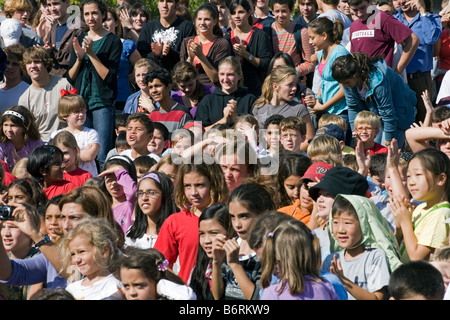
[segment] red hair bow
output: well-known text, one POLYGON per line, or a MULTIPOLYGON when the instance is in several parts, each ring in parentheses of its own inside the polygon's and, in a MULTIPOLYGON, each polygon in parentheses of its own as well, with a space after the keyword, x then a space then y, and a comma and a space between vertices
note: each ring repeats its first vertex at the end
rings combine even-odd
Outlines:
POLYGON ((64 89, 63 89, 60 91, 61 95, 61 97, 64 97, 66 95, 72 94, 76 95, 78 93, 76 89, 74 88, 68 91, 64 89))

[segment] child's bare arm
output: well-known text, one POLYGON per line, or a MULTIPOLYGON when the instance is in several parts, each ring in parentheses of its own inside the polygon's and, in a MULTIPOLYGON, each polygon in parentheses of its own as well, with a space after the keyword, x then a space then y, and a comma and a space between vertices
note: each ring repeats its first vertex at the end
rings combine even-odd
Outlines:
POLYGON ((413 153, 417 152, 426 148, 430 148, 431 147, 429 143, 430 140, 445 139, 449 139, 450 135, 445 133, 443 130, 438 127, 416 127, 408 129, 405 133, 406 139, 413 153))
POLYGON ((96 143, 90 143, 92 144, 87 144, 89 145, 82 149, 80 149, 80 160, 84 162, 89 162, 95 160, 100 149, 100 144, 96 143))

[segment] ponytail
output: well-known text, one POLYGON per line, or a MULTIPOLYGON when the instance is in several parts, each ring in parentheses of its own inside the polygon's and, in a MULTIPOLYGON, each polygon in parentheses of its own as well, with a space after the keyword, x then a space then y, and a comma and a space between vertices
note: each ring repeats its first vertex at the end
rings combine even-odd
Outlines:
POLYGON ((344 25, 341 19, 335 19, 334 22, 326 17, 320 17, 315 19, 308 24, 308 28, 309 28, 315 33, 320 35, 321 34, 326 33, 330 41, 335 44, 339 44, 342 40, 344 29, 344 25))

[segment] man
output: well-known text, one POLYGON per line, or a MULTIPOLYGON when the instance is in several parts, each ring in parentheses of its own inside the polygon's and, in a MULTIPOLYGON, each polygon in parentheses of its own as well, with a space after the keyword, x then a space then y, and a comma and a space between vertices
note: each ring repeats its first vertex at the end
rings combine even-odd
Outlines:
POLYGON ((417 111, 416 116, 416 122, 423 122, 426 114, 426 109, 421 96, 425 90, 432 91, 432 86, 431 71, 433 68, 433 56, 434 46, 441 36, 442 26, 440 16, 426 12, 425 5, 423 0, 399 0, 400 10, 393 16, 403 24, 412 30, 416 34, 419 39, 420 43, 414 55, 406 68, 408 84, 412 90, 416 92, 417 102, 416 107, 417 111))
POLYGON ((50 71, 52 67, 52 59, 45 49, 38 47, 30 47, 24 53, 23 60, 27 73, 31 80, 31 84, 19 99, 19 105, 27 106, 34 115, 43 141, 48 142, 52 132, 62 128, 63 126, 58 119, 58 106, 61 95, 61 90, 64 89, 68 91, 72 89, 72 85, 64 78, 50 75, 50 71))
POLYGON ((47 5, 52 17, 54 19, 44 47, 48 50, 54 60, 54 64, 50 74, 61 77, 64 77, 68 69, 73 46, 73 41, 74 37, 77 37, 88 29, 85 23, 81 20, 79 16, 75 16, 73 19, 69 19, 70 17, 68 10, 70 4, 70 0, 48 0, 47 5))
POLYGON ((184 20, 176 15, 176 11, 178 0, 158 0, 158 8, 160 16, 159 18, 145 24, 140 33, 137 44, 137 48, 141 55, 143 57, 155 60, 165 68, 171 71, 176 63, 180 61, 180 47, 183 39, 192 36, 196 36, 194 25, 191 21, 184 20))

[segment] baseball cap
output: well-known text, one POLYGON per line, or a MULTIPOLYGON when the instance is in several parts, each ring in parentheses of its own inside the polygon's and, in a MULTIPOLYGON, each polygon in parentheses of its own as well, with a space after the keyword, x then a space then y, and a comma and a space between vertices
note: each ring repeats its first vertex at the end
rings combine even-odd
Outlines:
POLYGON ((336 138, 339 141, 345 141, 345 133, 343 129, 339 126, 335 124, 331 123, 320 127, 316 132, 315 136, 311 139, 308 141, 310 142, 316 137, 323 135, 329 135, 336 138))
POLYGON ((300 180, 302 181, 306 179, 309 180, 316 182, 318 180, 320 181, 325 174, 329 170, 333 167, 333 165, 323 162, 313 162, 308 168, 303 175, 300 180))
POLYGON ((3 42, 3 46, 6 47, 14 44, 18 44, 20 42, 20 38, 22 34, 22 26, 21 24, 18 20, 11 18, 2 21, 0 25, 0 35, 2 38, 3 42))
POLYGON ((317 200, 320 189, 325 190, 331 194, 335 197, 339 194, 345 194, 365 196, 367 195, 369 187, 367 180, 360 174, 352 169, 345 167, 333 167, 327 171, 320 181, 320 182, 315 185, 309 189, 309 194, 311 198, 315 201, 317 200))

